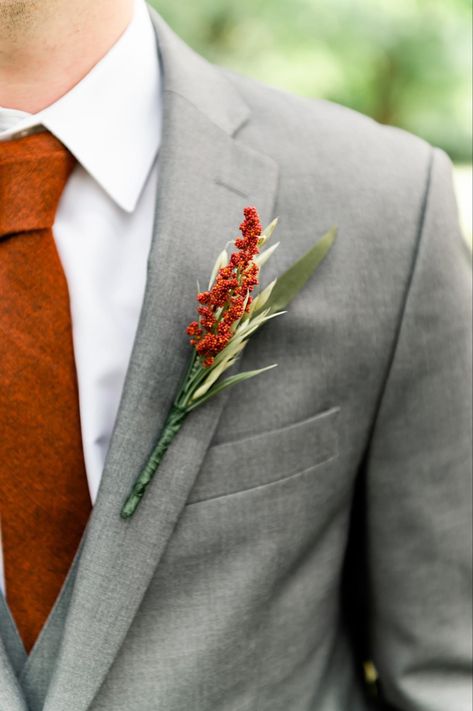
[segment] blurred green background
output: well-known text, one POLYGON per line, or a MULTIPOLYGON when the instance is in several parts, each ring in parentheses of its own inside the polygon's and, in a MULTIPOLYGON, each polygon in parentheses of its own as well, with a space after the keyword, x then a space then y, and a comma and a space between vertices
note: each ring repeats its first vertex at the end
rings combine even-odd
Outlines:
POLYGON ((471 162, 472 158, 471 41, 471 0, 158 0, 152 0, 152 4, 185 41, 210 60, 289 91, 311 97, 325 98, 353 108, 382 122, 399 126, 417 134, 447 151, 456 165, 456 181, 464 230, 471 238, 471 162))

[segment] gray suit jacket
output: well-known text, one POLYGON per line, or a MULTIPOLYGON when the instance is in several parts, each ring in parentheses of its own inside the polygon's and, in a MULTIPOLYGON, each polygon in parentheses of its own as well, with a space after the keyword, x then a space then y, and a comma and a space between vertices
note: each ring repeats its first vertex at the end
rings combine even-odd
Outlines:
POLYGON ((67 582, 34 651, 27 660, 5 605, 0 616, 0 711, 366 711, 369 707, 359 671, 362 656, 369 653, 380 670, 382 698, 373 707, 409 711, 468 711, 471 698, 470 533, 469 259, 458 228, 448 159, 418 139, 331 104, 295 98, 213 67, 188 48, 154 15, 164 69, 164 136, 154 238, 149 258, 147 287, 139 327, 97 503, 67 582), (279 362, 279 368, 218 397, 189 417, 134 519, 126 523, 119 518, 120 505, 154 444, 190 354, 184 329, 193 316, 196 278, 204 284, 217 253, 234 233, 245 204, 256 204, 266 221, 279 214, 282 245, 265 273, 268 281, 285 268, 331 225, 338 224, 339 238, 325 263, 284 317, 269 324, 253 341, 242 360, 244 369, 279 362))

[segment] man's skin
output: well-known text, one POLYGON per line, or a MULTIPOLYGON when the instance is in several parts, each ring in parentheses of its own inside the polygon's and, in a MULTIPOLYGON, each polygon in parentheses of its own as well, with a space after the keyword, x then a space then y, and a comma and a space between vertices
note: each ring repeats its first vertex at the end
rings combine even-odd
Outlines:
POLYGON ((35 113, 55 102, 83 78, 114 44, 129 24, 133 10, 133 0, 0 0, 0 106, 35 113))

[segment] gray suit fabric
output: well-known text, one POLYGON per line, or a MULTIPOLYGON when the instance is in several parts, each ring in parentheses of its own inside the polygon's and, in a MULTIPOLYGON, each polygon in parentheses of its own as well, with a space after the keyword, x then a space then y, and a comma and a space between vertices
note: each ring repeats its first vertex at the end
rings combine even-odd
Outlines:
POLYGON ((157 15, 153 14, 164 71, 164 130, 154 232, 141 317, 99 495, 74 566, 40 639, 27 661, 6 609, 0 609, 0 711, 349 711, 469 711, 471 700, 471 471, 471 276, 468 253, 459 231, 448 158, 419 139, 329 103, 301 100, 214 67, 188 49, 157 15), (153 447, 190 355, 184 330, 194 313, 196 279, 204 284, 217 254, 233 235, 246 204, 256 204, 265 222, 279 214, 281 247, 264 271, 267 283, 286 268, 334 223, 339 236, 328 258, 286 314, 254 337, 239 367, 249 369, 277 362, 280 367, 215 399, 188 418, 135 517, 127 523, 118 517, 122 501, 153 447), (370 655, 379 669, 381 698, 369 702, 360 677, 362 655, 370 655))

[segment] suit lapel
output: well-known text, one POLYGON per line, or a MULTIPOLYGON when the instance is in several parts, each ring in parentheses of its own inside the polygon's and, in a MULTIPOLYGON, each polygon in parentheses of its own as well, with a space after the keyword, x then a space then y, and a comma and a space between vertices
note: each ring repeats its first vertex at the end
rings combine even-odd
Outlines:
POLYGON ((191 415, 165 458, 154 481, 135 516, 126 523, 119 518, 120 509, 132 483, 151 451, 178 387, 190 354, 184 327, 194 318, 196 279, 204 286, 217 255, 236 231, 244 205, 250 202, 258 206, 267 221, 272 215, 278 170, 272 160, 237 142, 233 135, 249 117, 249 110, 222 74, 191 52, 158 17, 154 15, 164 72, 164 122, 155 230, 149 257, 146 291, 134 347, 99 494, 88 527, 57 664, 43 711, 84 711, 89 707, 122 643, 189 494, 225 403, 225 393, 191 415))

